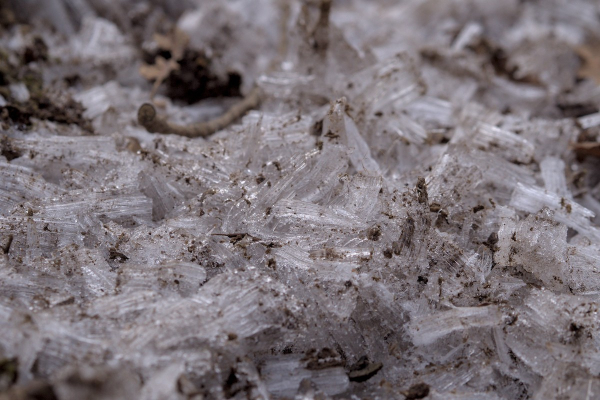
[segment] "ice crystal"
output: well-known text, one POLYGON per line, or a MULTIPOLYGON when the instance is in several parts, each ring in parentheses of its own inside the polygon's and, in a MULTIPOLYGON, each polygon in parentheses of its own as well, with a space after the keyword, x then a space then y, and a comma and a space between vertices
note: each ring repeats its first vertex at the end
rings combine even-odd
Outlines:
MULTIPOLYGON (((581 74, 580 48, 591 49, 600 38, 600 4, 585 0, 517 1, 342 1, 324 1, 193 1, 24 0, 7 2, 30 28, 2 30, 0 41, 7 49, 0 62, 11 66, 37 34, 45 39, 50 59, 31 63, 22 71, 39 71, 43 85, 67 92, 85 107, 94 135, 79 126, 40 120, 25 128, 17 117, 39 94, 23 74, 8 78, 1 96, 0 189, 0 398, 117 399, 386 399, 591 399, 600 397, 600 229, 600 190, 597 159, 572 152, 574 142, 597 143, 600 124, 600 88, 581 74), (258 86, 262 92, 262 106, 206 139, 149 133, 135 121, 137 108, 149 99, 152 86, 138 75, 143 53, 158 56, 152 37, 177 29, 191 37, 188 46, 209 59, 216 77, 239 72, 243 92, 258 86)), ((158 112, 178 124, 209 120, 233 104, 229 99, 209 99, 187 106, 172 102, 159 90, 154 102, 158 112)))

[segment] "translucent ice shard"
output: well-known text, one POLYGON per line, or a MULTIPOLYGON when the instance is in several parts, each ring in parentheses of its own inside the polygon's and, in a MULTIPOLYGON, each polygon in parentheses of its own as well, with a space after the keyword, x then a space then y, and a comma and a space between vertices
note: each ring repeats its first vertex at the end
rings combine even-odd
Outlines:
POLYGON ((570 199, 572 198, 571 194, 567 186, 565 175, 565 163, 560 159, 553 157, 546 157, 540 164, 542 178, 544 181, 545 187, 549 192, 554 193, 563 198, 570 199))
POLYGON ((566 364, 557 365, 550 375, 545 377, 539 390, 533 398, 539 400, 555 397, 556 398, 565 397, 585 399, 592 399, 600 394, 600 380, 596 377, 587 373, 572 365, 566 364))
MULTIPOLYGON (((75 269, 80 268, 86 282, 87 289, 96 296, 111 294, 116 285, 116 273, 112 270, 108 264, 103 258, 98 250, 81 249, 75 253, 78 259, 74 260, 65 260, 63 263, 75 261, 74 265, 69 266, 69 268, 75 269)), ((63 268, 68 267, 64 265, 63 268)))
POLYGON ((62 58, 66 57, 79 58, 87 61, 100 62, 98 63, 127 59, 131 59, 133 54, 132 49, 127 39, 120 31, 116 25, 104 19, 89 17, 85 17, 82 23, 82 28, 78 34, 72 36, 70 49, 56 54, 56 56, 62 58))
POLYGON ((17 101, 23 103, 28 101, 30 97, 30 94, 27 88, 24 83, 20 83, 18 84, 11 84, 9 87, 10 93, 11 91, 11 96, 17 101))
POLYGON ((598 293, 600 290, 600 270, 598 266, 600 262, 600 249, 598 244, 581 244, 574 246, 569 246, 567 259, 569 271, 565 274, 565 278, 570 288, 577 293, 598 293))
POLYGON ((566 225, 585 235, 595 238, 600 238, 600 231, 595 227, 591 225, 590 218, 595 217, 594 213, 575 202, 570 201, 553 193, 549 193, 538 187, 534 186, 528 186, 518 183, 512 195, 510 205, 520 210, 535 213, 546 207, 553 211, 553 219, 566 225))
POLYGON ((466 150, 459 147, 443 154, 434 166, 431 176, 427 183, 429 195, 432 201, 436 201, 440 204, 453 203, 451 199, 455 199, 463 193, 476 193, 476 188, 494 187, 493 193, 495 198, 503 203, 510 201, 512 195, 517 184, 521 183, 529 185, 535 184, 535 179, 529 170, 518 165, 513 164, 494 154, 472 150, 466 150))
POLYGON ((0 76, 0 251, 0 398, 20 398, 39 384, 62 400, 86 398, 177 399, 359 398, 508 399, 596 398, 600 371, 600 257, 598 160, 573 153, 572 143, 597 141, 600 130, 598 73, 589 64, 596 60, 599 4, 592 0, 505 1, 415 0, 394 1, 326 0, 272 1, 0 0, 0 76), (160 117, 182 124, 211 120, 235 105, 238 85, 245 94, 255 85, 261 89, 261 104, 238 121, 203 139, 150 133, 136 122, 136 110, 149 99, 151 85, 137 72, 141 63, 154 64, 158 55, 175 61, 180 69, 170 72, 153 100, 160 117), (193 88, 206 91, 206 99, 190 105, 162 95, 193 88), (62 98, 82 103, 87 124, 73 122, 62 98), (190 34, 189 42, 170 32, 175 27, 190 34))
POLYGON ((320 225, 331 226, 336 226, 342 228, 364 227, 364 223, 355 215, 337 207, 326 207, 295 200, 281 200, 273 207, 272 212, 273 216, 277 217, 282 223, 289 224, 293 223, 296 230, 302 226, 320 225))
POLYGON ((182 296, 185 297, 195 294, 200 288, 206 279, 206 270, 201 266, 193 263, 181 262, 172 262, 159 265, 134 265, 128 264, 119 269, 118 285, 120 290, 124 292, 131 292, 148 288, 152 288, 157 292, 168 294, 169 293, 178 293, 182 296))
POLYGON ((599 325, 597 310, 598 303, 583 296, 574 296, 566 294, 556 294, 546 290, 535 290, 527 298, 517 323, 507 330, 506 343, 514 354, 518 357, 536 373, 547 377, 563 361, 568 362, 573 359, 572 348, 563 345, 577 339, 588 349, 584 355, 578 355, 581 365, 595 374, 599 367, 598 348, 593 338, 589 336, 588 332, 596 330, 599 325), (540 337, 546 338, 543 342, 535 339, 540 337))
POLYGON ((158 220, 162 219, 170 212, 184 199, 184 195, 173 185, 156 176, 151 175, 142 171, 140 174, 140 190, 147 196, 152 199, 152 209, 153 219, 158 220))
POLYGON ((488 150, 493 148, 495 153, 500 155, 508 160, 523 163, 527 163, 531 162, 536 147, 528 140, 508 130, 499 127, 488 121, 491 117, 483 118, 485 110, 482 110, 480 106, 470 105, 463 110, 462 117, 464 127, 453 137, 452 142, 458 143, 465 141, 471 142, 479 148, 488 150))
POLYGON ((27 200, 33 200, 42 198, 49 196, 57 195, 63 192, 59 188, 52 184, 47 182, 40 176, 28 168, 21 167, 7 163, 0 163, 0 213, 4 214, 13 206, 27 200))
POLYGON ((443 126, 447 126, 451 124, 453 120, 453 111, 451 102, 438 98, 430 96, 422 96, 406 106, 406 112, 418 120, 433 121, 443 126))
POLYGON ((441 393, 435 392, 431 393, 428 397, 432 400, 495 400, 499 400, 504 398, 493 393, 479 392, 460 392, 453 390, 455 391, 441 393))
POLYGON ((600 125, 600 113, 592 113, 579 118, 577 120, 579 124, 583 129, 587 129, 598 126, 600 125))
POLYGON ((348 377, 344 369, 339 367, 311 370, 305 368, 302 356, 283 356, 267 360, 265 365, 262 369, 262 373, 268 390, 272 395, 279 396, 295 396, 303 379, 308 379, 314 383, 318 389, 331 396, 342 393, 347 390, 350 384, 348 377))
POLYGON ((82 103, 86 108, 84 115, 86 118, 93 119, 98 117, 105 113, 110 108, 111 104, 107 95, 104 87, 97 87, 81 93, 80 92, 75 98, 82 103))
POLYGON ((543 282, 547 287, 562 290, 564 281, 569 276, 566 269, 567 253, 567 227, 552 220, 552 213, 543 212, 536 215, 530 215, 524 220, 516 222, 507 218, 503 221, 498 232, 498 251, 494 253, 494 260, 497 264, 505 266, 521 266, 543 282))
POLYGON ((356 174, 347 185, 347 189, 348 193, 346 198, 346 202, 345 206, 347 210, 365 220, 368 220, 370 215, 378 208, 378 200, 379 193, 383 186, 383 179, 379 177, 366 176, 361 174, 356 174))
POLYGON ((458 51, 462 50, 469 45, 471 45, 478 40, 481 36, 483 32, 483 27, 479 24, 475 22, 468 22, 462 29, 459 34, 456 38, 452 45, 452 51, 458 51))
POLYGON ((344 147, 335 146, 328 146, 323 148, 323 156, 319 158, 311 169, 304 174, 299 174, 295 177, 295 181, 290 183, 290 187, 295 193, 296 197, 305 201, 318 202, 327 197, 338 183, 341 175, 346 171, 348 167, 347 156, 348 152, 344 147))
POLYGON ((468 307, 456 308, 426 316, 418 316, 411 320, 410 331, 413 342, 418 345, 425 345, 433 343, 439 339, 457 330, 463 330, 471 328, 495 326, 501 324, 501 314, 497 306, 485 306, 483 307, 468 307))
POLYGON ((323 126, 323 133, 324 139, 328 142, 331 140, 338 140, 350 149, 350 159, 355 169, 366 174, 382 174, 376 161, 372 158, 368 144, 360 134, 354 121, 346 112, 346 108, 347 104, 345 99, 339 99, 331 107, 325 120, 323 126))
POLYGON ((368 116, 391 105, 400 106, 408 103, 424 93, 425 87, 414 67, 413 63, 406 54, 401 54, 383 61, 354 75, 352 80, 353 86, 349 94, 351 103, 365 110, 368 116))
POLYGON ((81 365, 76 368, 67 368, 61 372, 57 384, 52 388, 59 398, 69 400, 73 399, 86 398, 106 399, 123 397, 131 399, 136 398, 140 395, 140 389, 141 383, 138 375, 132 370, 124 368, 115 369, 110 367, 99 368, 92 365, 81 365))
POLYGON ((116 318, 127 317, 152 306, 152 302, 157 296, 156 292, 149 291, 138 291, 128 294, 122 294, 115 296, 102 298, 89 307, 88 312, 92 316, 96 315, 99 316, 111 314, 116 318))
POLYGON ((154 400, 161 400, 169 397, 176 389, 180 375, 185 371, 185 365, 182 363, 173 363, 152 376, 145 384, 141 391, 141 397, 154 400))

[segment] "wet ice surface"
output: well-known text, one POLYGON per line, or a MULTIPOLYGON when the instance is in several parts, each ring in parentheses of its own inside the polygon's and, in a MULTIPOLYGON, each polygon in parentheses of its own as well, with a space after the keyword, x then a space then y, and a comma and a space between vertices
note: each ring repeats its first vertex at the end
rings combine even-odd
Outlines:
MULTIPOLYGON (((3 135, 0 162, 0 320, 0 388, 11 399, 40 389, 61 399, 383 398, 476 399, 591 399, 600 397, 600 232, 595 217, 600 211, 598 161, 576 157, 569 145, 583 135, 597 140, 600 88, 590 79, 575 80, 583 62, 575 50, 600 39, 599 6, 595 1, 472 1, 467 8, 461 1, 334 1, 324 48, 314 44, 319 2, 291 2, 287 14, 276 1, 187 1, 178 7, 161 2, 128 1, 118 6, 146 19, 145 45, 151 42, 152 24, 184 11, 178 25, 192 37, 191 45, 215 53, 215 68, 240 70, 246 90, 256 82, 264 92, 262 107, 206 140, 148 133, 136 123, 136 109, 149 98, 150 86, 136 75, 140 60, 133 36, 141 34, 124 16, 103 12, 111 1, 26 1, 22 3, 71 35, 66 39, 39 24, 32 31, 45 33, 50 55, 63 61, 44 70, 48 81, 77 72, 83 82, 69 89, 93 123, 94 136, 77 127, 38 120, 27 132, 10 125, 3 135), (287 15, 287 52, 276 68, 268 66, 277 56, 279 15, 287 15), (9 365, 19 370, 16 384, 8 378, 9 365), (592 109, 578 116, 564 110, 592 109)), ((218 116, 226 103, 210 102, 185 107, 159 95, 160 113, 182 123, 218 116)), ((17 51, 32 33, 5 31, 2 42, 17 51)), ((25 99, 24 87, 14 84, 12 97, 25 99)))

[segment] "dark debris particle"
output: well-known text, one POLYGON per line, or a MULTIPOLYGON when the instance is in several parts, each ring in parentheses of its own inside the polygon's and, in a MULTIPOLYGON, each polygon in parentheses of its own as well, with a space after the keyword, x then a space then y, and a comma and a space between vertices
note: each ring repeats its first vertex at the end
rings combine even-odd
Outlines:
POLYGON ((345 362, 340 354, 336 350, 328 348, 324 348, 317 352, 313 349, 312 349, 306 353, 303 360, 307 361, 306 369, 311 370, 319 370, 339 366, 343 366, 345 362))
POLYGON ((311 134, 318 137, 319 136, 322 134, 323 124, 323 119, 319 119, 321 120, 318 120, 312 125, 311 130, 311 134))
POLYGON ((427 284, 428 282, 428 278, 423 276, 418 276, 417 281, 418 283, 427 284))
POLYGON ((410 248, 415 229, 415 222, 413 218, 409 215, 406 220, 406 223, 404 227, 400 236, 399 240, 392 243, 392 249, 395 255, 400 255, 404 248, 410 248))
POLYGON ((42 96, 37 99, 37 111, 35 114, 35 118, 44 119, 58 123, 71 124, 75 124, 90 132, 93 131, 90 121, 83 117, 85 109, 80 103, 69 97, 67 101, 62 104, 56 104, 47 97, 42 96))
POLYGON ((349 372, 360 370, 366 368, 369 364, 369 358, 365 355, 363 355, 353 364, 349 367, 349 372))
POLYGON ((395 241, 393 242, 392 243, 392 248, 393 254, 398 255, 400 255, 402 251, 402 247, 400 241, 395 241))
POLYGON ((0 108, 0 119, 4 122, 11 122, 18 126, 19 129, 23 129, 31 125, 30 118, 34 115, 30 110, 23 106, 9 104, 0 108))
POLYGON ((72 74, 65 76, 63 79, 67 85, 71 87, 79 84, 80 82, 81 84, 81 76, 78 74, 72 74))
POLYGON ((393 255, 393 253, 392 249, 387 248, 383 250, 383 254, 385 258, 391 259, 393 255))
POLYGON ((6 399, 41 400, 58 400, 58 397, 55 392, 53 387, 50 382, 38 380, 39 381, 32 381, 24 385, 18 385, 14 386, 4 393, 6 399))
POLYGON ((379 226, 374 226, 370 228, 369 228, 367 232, 367 238, 372 241, 378 241, 380 238, 382 234, 381 230, 379 226))
POLYGON ((555 106, 562 112, 563 118, 577 118, 585 116, 599 111, 596 105, 591 103, 575 103, 571 104, 567 103, 562 103, 558 102, 555 106))
POLYGON ((9 162, 21 156, 22 155, 20 149, 18 149, 14 143, 13 139, 9 138, 3 135, 0 138, 0 155, 4 156, 9 162))
POLYGON ((33 43, 25 49, 23 56, 23 60, 24 64, 28 64, 32 62, 44 61, 48 61, 48 48, 46 44, 42 38, 37 36, 33 39, 33 43))
POLYGON ((435 213, 439 212, 442 208, 440 204, 435 202, 430 204, 430 212, 435 212, 435 213))
POLYGON ((2 254, 8 254, 10 250, 11 245, 13 241, 13 235, 8 234, 10 235, 1 238, 0 243, 0 249, 2 252, 2 254))
POLYGON ((482 205, 478 205, 474 207, 473 206, 473 210, 472 208, 473 213, 476 213, 482 210, 484 210, 485 207, 482 205))
MULTIPOLYGON (((168 98, 181 100, 189 104, 195 103, 203 99, 218 97, 241 97, 240 89, 242 82, 242 77, 238 72, 230 71, 225 79, 218 76, 213 72, 211 65, 211 60, 202 52, 191 49, 186 49, 181 60, 178 61, 179 68, 171 73, 165 82, 168 98)), ((153 59, 158 55, 160 55, 167 59, 171 58, 170 52, 162 52, 161 54, 147 54, 147 59, 153 59)))
POLYGON ((260 184, 266 180, 266 179, 263 174, 259 174, 256 178, 256 183, 259 184, 260 184))
POLYGON ((325 137, 329 138, 330 140, 334 139, 339 138, 339 135, 334 133, 333 131, 329 130, 328 131, 324 136, 325 137))
POLYGON ((579 339, 580 338, 584 335, 585 331, 585 327, 582 325, 572 322, 571 322, 569 326, 569 331, 573 333, 572 334, 575 339, 579 339))
POLYGON ((0 108, 0 120, 7 122, 11 122, 17 125, 19 129, 26 129, 32 126, 31 118, 36 118, 42 120, 46 120, 58 123, 69 124, 75 124, 89 132, 94 132, 90 121, 83 117, 84 109, 80 103, 70 98, 62 104, 55 103, 48 97, 42 94, 31 98, 28 102, 20 104, 12 103, 0 108))
POLYGON ((226 380, 223 385, 223 391, 227 398, 231 398, 235 396, 239 392, 244 390, 246 382, 240 381, 236 374, 236 370, 232 368, 226 380))
POLYGON ((238 243, 243 240, 246 236, 246 234, 244 233, 240 233, 238 234, 234 234, 228 235, 230 242, 230 243, 234 245, 238 243))
POLYGON ((499 240, 498 235, 496 232, 492 232, 487 239, 486 243, 491 246, 493 246, 497 244, 499 240))
POLYGON ((407 391, 403 392, 404 396, 405 396, 405 400, 415 400, 422 399, 429 395, 430 389, 429 385, 422 383, 418 383, 411 386, 407 391))
POLYGON ((348 376, 350 381, 359 382, 363 382, 371 378, 378 373, 378 371, 382 369, 383 365, 382 363, 371 363, 367 356, 362 356, 358 361, 349 368, 348 376))
POLYGON ((130 258, 113 248, 112 247, 109 251, 109 256, 110 260, 112 260, 122 263, 128 260, 130 258))
MULTIPOLYGON (((564 197, 562 197, 560 201, 560 204, 562 208, 566 208, 568 205, 570 208, 570 205, 569 205, 564 197)), ((572 211, 569 208, 568 212, 572 211)))
POLYGON ((428 200, 427 186, 426 183, 425 178, 421 177, 419 177, 417 182, 416 189, 418 197, 418 202, 422 204, 427 204, 428 200))
POLYGON ((16 383, 18 378, 18 360, 15 358, 0 359, 0 391, 6 390, 9 387, 16 383))
POLYGON ((14 25, 17 21, 15 15, 8 2, 4 1, 0 1, 0 27, 5 28, 9 28, 14 25))

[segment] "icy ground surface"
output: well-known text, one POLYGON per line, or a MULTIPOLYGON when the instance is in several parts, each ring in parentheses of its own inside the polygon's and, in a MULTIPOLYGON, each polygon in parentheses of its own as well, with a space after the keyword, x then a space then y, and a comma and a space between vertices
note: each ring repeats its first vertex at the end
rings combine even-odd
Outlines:
MULTIPOLYGON (((593 74, 600 61, 600 3, 592 0, 333 1, 330 24, 319 24, 319 1, 196 1, 21 0, 15 14, 28 14, 27 24, 4 29, 0 41, 7 54, 21 54, 37 34, 48 46, 49 58, 29 65, 43 74, 45 87, 71 94, 84 108, 93 130, 43 119, 28 127, 4 121, 0 162, 0 360, 0 398, 115 399, 559 399, 600 399, 600 233, 595 216, 600 213, 600 165, 596 158, 575 155, 571 144, 580 141, 595 142, 600 131, 600 88, 593 74), (190 36, 189 46, 208 53, 217 74, 238 70, 246 93, 256 84, 264 90, 262 107, 207 139, 151 134, 136 123, 137 108, 149 99, 151 85, 138 74, 143 52, 156 46, 151 35, 176 26, 190 36)), ((220 115, 234 100, 208 99, 192 106, 170 100, 162 90, 155 100, 159 113, 183 124, 220 115)), ((28 100, 28 86, 12 82, 1 103, 28 100)))

